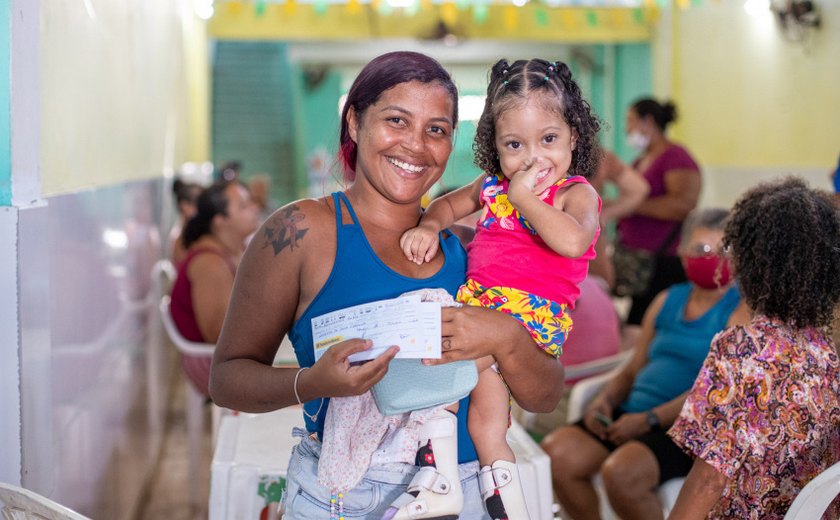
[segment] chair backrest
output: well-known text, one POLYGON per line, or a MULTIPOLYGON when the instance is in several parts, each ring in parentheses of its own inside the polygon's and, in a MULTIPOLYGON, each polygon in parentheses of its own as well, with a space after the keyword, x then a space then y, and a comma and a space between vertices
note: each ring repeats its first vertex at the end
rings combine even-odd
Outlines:
POLYGON ((181 335, 174 322, 170 313, 170 295, 165 295, 161 297, 159 309, 161 320, 170 339, 181 353, 193 356, 206 357, 212 357, 215 347, 213 344, 193 342, 188 340, 181 335))
POLYGON ((165 258, 157 261, 153 266, 150 275, 153 289, 152 297, 156 299, 160 297, 160 295, 168 293, 177 276, 177 272, 174 266, 170 260, 165 258))
POLYGON ((23 488, 6 483, 0 483, 0 517, 12 520, 91 520, 79 514, 43 496, 23 488))
POLYGON ((565 366, 565 380, 567 385, 571 385, 583 379, 599 375, 613 370, 618 367, 624 366, 629 361, 633 354, 633 350, 626 350, 613 355, 574 365, 569 365, 565 366))
POLYGON ((840 493, 840 461, 824 471, 808 483, 800 492, 794 500, 785 516, 785 520, 809 520, 822 518, 823 514, 831 503, 840 493))

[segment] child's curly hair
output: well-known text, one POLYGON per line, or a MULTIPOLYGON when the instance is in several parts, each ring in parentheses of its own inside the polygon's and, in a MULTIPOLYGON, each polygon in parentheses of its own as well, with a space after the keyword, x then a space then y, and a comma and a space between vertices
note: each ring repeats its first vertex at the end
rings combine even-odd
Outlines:
POLYGON ((788 178, 778 181, 761 184, 746 192, 736 203, 725 230, 724 245, 730 249, 741 289, 746 301, 756 312, 780 319, 797 328, 828 326, 831 322, 834 309, 840 299, 840 213, 828 194, 810 189, 802 179, 788 178))
POLYGON ((594 174, 601 152, 596 138, 601 125, 591 110, 590 104, 583 98, 579 87, 573 79, 569 67, 563 62, 551 62, 541 59, 517 60, 512 65, 502 58, 491 69, 484 110, 478 122, 473 147, 475 164, 485 173, 496 173, 501 171, 495 140, 495 125, 498 118, 503 112, 514 107, 533 92, 555 97, 557 101, 553 106, 577 135, 577 143, 573 152, 569 174, 589 178, 594 174))

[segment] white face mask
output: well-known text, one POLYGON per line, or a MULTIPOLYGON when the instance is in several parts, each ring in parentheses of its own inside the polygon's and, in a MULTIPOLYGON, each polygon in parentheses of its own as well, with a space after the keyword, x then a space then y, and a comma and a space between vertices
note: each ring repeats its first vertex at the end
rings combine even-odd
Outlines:
POLYGON ((631 147, 637 150, 641 151, 645 151, 648 147, 650 143, 650 137, 638 131, 633 131, 627 135, 626 140, 627 144, 631 147))

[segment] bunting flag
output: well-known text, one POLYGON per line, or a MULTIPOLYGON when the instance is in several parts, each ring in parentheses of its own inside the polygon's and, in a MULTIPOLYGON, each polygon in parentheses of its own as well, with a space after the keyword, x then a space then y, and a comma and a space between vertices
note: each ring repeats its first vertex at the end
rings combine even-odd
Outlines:
POLYGON ((262 18, 265 14, 266 10, 266 4, 265 0, 257 0, 255 6, 255 14, 258 18, 262 18))
POLYGON ((454 26, 458 20, 458 11, 454 3, 446 2, 441 7, 440 12, 441 18, 443 22, 450 26, 454 26))
POLYGON ((489 10, 487 5, 483 3, 480 3, 473 6, 472 11, 473 17, 473 21, 478 24, 481 25, 485 24, 488 18, 489 14, 489 10))
MULTIPOLYGON (((469 14, 471 22, 480 25, 486 24, 491 16, 501 16, 503 26, 510 30, 518 27, 524 12, 518 8, 533 2, 531 9, 534 24, 539 27, 547 27, 554 23, 569 29, 578 29, 584 26, 595 28, 601 26, 618 29, 656 23, 662 10, 674 8, 685 10, 711 3, 720 4, 722 0, 638 0, 635 7, 616 6, 617 2, 606 2, 602 0, 515 0, 468 0, 415 0, 409 3, 402 2, 396 6, 387 0, 343 0, 345 12, 350 15, 357 15, 363 12, 363 3, 369 2, 373 10, 383 16, 391 16, 396 8, 402 15, 411 16, 431 10, 437 10, 442 21, 449 25, 456 25, 460 18, 469 14)), ((326 16, 333 0, 215 0, 217 7, 222 7, 221 14, 236 17, 249 13, 256 18, 264 18, 271 5, 279 6, 279 15, 286 17, 296 15, 300 9, 309 9, 321 17, 326 16)))

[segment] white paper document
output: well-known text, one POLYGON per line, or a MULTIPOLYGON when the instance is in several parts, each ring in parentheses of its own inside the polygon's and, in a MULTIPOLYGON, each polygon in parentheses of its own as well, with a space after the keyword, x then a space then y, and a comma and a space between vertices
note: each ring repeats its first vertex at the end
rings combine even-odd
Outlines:
POLYGON ((372 340, 373 344, 370 350, 354 354, 348 358, 352 362, 367 360, 376 358, 390 347, 395 345, 401 348, 396 358, 441 358, 441 305, 437 302, 421 302, 419 295, 409 295, 393 299, 376 301, 335 311, 316 317, 312 321, 314 351, 316 362, 329 347, 343 341, 356 338, 372 340))

